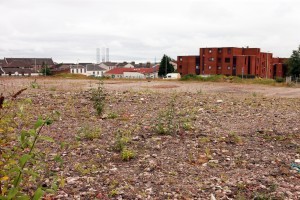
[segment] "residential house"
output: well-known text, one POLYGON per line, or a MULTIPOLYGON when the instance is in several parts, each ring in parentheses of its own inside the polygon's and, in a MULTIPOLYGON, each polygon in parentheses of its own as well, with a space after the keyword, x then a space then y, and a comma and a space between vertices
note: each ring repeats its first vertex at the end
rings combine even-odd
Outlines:
POLYGON ((79 74, 86 75, 86 67, 82 65, 78 64, 74 64, 76 65, 71 65, 70 68, 70 73, 73 74, 79 74))
POLYGON ((54 65, 52 58, 4 58, 1 62, 1 66, 0 75, 5 75, 12 76, 10 75, 25 76, 32 76, 39 75, 39 71, 40 71, 42 67, 47 66, 47 67, 52 68, 54 65))
POLYGON ((120 78, 133 79, 137 79, 154 78, 158 78, 158 66, 154 66, 156 67, 148 68, 115 68, 106 72, 105 71, 105 76, 108 76, 112 78, 120 78))
POLYGON ((131 63, 124 62, 122 63, 118 63, 117 66, 119 68, 134 68, 134 65, 131 63))
POLYGON ((110 70, 116 68, 118 63, 112 62, 102 62, 102 64, 101 62, 99 66, 102 68, 106 70, 110 70))
POLYGON ((89 76, 102 77, 104 76, 104 72, 106 71, 105 69, 96 64, 90 64, 86 65, 86 75, 89 76))

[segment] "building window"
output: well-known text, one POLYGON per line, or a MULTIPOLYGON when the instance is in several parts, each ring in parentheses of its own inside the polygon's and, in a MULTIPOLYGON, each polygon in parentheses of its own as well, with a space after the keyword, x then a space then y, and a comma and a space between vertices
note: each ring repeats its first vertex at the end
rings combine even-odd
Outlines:
POLYGON ((222 59, 220 58, 218 58, 218 62, 221 63, 222 59))
POLYGON ((95 75, 95 72, 93 70, 93 75, 95 75))
POLYGON ((211 57, 210 56, 209 61, 214 61, 214 59, 215 58, 211 57))
POLYGON ((199 66, 196 66, 196 69, 199 69, 199 66))
POLYGON ((221 70, 221 66, 218 66, 218 70, 221 70))
POLYGON ((182 65, 181 66, 180 64, 179 69, 182 69, 182 65))
POLYGON ((225 63, 230 63, 230 58, 225 58, 225 63))
POLYGON ((180 57, 179 60, 182 61, 182 57, 180 57))
POLYGON ((210 66, 208 67, 209 71, 212 67, 210 66))
POLYGON ((74 69, 70 70, 73 72, 71 73, 74 73, 74 69))
POLYGON ((220 48, 218 48, 218 53, 222 53, 222 49, 220 48))
POLYGON ((228 54, 231 54, 231 48, 228 48, 227 51, 228 54))
POLYGON ((229 66, 226 68, 229 70, 232 68, 229 66))
POLYGON ((208 52, 211 53, 212 53, 212 49, 209 49, 208 52))

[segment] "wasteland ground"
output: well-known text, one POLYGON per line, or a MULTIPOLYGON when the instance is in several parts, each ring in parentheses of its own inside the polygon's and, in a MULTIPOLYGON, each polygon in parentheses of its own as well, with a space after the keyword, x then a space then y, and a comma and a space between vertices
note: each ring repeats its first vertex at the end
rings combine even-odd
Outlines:
MULTIPOLYGON (((34 116, 44 116, 55 110, 60 112, 60 118, 42 132, 43 134, 53 137, 57 143, 39 143, 40 151, 45 151, 48 156, 46 162, 51 161, 51 155, 58 153, 62 155, 63 165, 50 165, 50 170, 60 174, 65 181, 54 195, 50 194, 44 198, 53 199, 211 199, 211 195, 219 199, 300 199, 300 173, 290 165, 300 157, 300 88, 280 87, 226 83, 213 83, 170 81, 125 81, 105 80, 103 85, 106 93, 105 107, 102 115, 98 117, 91 100, 91 88, 97 88, 99 81, 87 79, 78 80, 74 79, 40 78, 36 80, 39 87, 33 88, 32 83, 35 79, 0 78, 0 92, 7 96, 23 88, 28 88, 17 99, 29 98, 33 101, 29 111, 34 116), (120 145, 134 155, 132 159, 124 160, 120 151, 120 145), (58 150, 57 144, 62 142, 65 144, 63 150, 58 150)), ((50 180, 44 180, 46 184, 50 180)))

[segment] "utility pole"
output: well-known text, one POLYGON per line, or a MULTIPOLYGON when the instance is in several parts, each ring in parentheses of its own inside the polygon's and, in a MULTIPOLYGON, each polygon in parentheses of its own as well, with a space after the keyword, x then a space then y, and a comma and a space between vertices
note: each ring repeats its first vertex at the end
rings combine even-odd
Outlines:
POLYGON ((165 77, 167 74, 167 56, 165 55, 164 54, 165 58, 165 77))

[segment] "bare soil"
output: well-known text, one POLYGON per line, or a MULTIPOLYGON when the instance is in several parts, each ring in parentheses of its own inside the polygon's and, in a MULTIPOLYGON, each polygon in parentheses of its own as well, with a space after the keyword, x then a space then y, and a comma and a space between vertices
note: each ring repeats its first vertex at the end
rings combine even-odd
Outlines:
MULTIPOLYGON (((300 88, 279 87, 225 83, 211 83, 168 81, 104 81, 104 87, 107 94, 103 116, 97 116, 91 100, 91 89, 97 87, 98 81, 48 78, 37 78, 39 89, 30 86, 34 79, 0 78, 0 92, 6 96, 24 88, 29 88, 17 98, 31 98, 34 106, 30 112, 40 115, 46 115, 54 110, 61 112, 61 118, 42 134, 52 136, 58 143, 63 142, 67 145, 61 154, 65 163, 60 167, 56 167, 50 170, 62 174, 67 183, 53 195, 48 194, 47 199, 214 199, 269 199, 300 199, 300 173, 290 165, 300 158, 300 88), (117 135, 127 135, 126 149, 134 152, 135 157, 125 162, 116 148, 118 140, 117 135), (101 136, 93 138, 83 137, 77 139, 83 127, 88 127, 99 132, 101 136), (161 123, 164 128, 170 127, 170 133, 164 134, 158 130, 161 123)), ((53 143, 38 147, 50 154, 56 153, 57 149, 53 143)))

